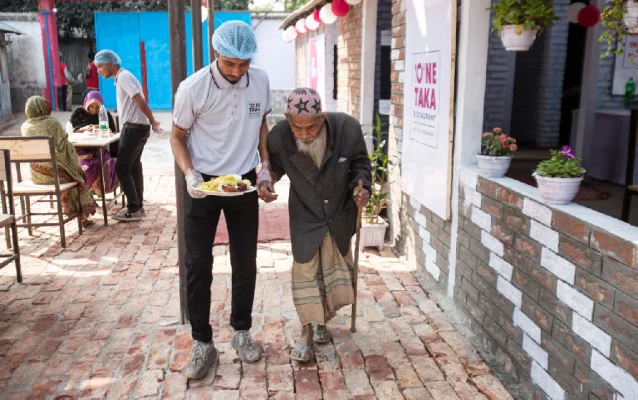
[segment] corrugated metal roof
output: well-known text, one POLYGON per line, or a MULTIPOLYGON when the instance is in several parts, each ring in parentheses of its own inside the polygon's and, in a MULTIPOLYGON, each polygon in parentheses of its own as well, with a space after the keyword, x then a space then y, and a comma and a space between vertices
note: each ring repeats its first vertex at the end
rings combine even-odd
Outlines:
POLYGON ((4 22, 0 21, 0 31, 4 31, 5 33, 9 33, 22 34, 22 33, 11 26, 4 22))

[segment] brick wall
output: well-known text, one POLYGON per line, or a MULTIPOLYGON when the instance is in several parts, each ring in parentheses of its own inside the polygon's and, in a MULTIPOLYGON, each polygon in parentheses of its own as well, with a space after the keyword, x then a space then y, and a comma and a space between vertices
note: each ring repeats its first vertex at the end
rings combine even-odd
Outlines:
POLYGON ((634 244, 568 214, 546 206, 498 184, 464 171, 461 178, 458 251, 454 297, 472 318, 473 331, 510 356, 521 375, 528 377, 552 399, 615 399, 616 392, 626 399, 638 397, 638 267, 638 253, 634 244))
POLYGON ((344 17, 337 20, 339 35, 337 46, 338 46, 339 67, 338 82, 338 110, 349 114, 358 120, 360 116, 361 74, 362 34, 362 19, 363 15, 362 8, 364 3, 362 2, 355 6, 350 6, 350 12, 344 17))

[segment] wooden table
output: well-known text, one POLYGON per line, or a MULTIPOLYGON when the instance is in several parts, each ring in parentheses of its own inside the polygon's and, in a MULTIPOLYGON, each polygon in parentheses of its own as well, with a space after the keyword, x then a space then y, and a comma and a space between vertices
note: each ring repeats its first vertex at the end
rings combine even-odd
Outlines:
POLYGON ((103 150, 115 142, 119 141, 119 133, 113 134, 113 136, 107 138, 93 137, 88 137, 86 133, 74 133, 72 138, 70 138, 70 142, 74 145, 75 148, 91 149, 95 149, 98 151, 99 169, 99 179, 101 190, 103 217, 104 215, 104 225, 108 227, 108 221, 105 185, 103 173, 103 150))

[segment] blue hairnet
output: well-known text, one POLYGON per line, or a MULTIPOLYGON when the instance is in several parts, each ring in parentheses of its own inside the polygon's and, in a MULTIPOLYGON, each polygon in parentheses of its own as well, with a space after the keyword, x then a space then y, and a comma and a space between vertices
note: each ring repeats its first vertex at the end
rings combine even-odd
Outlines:
POLYGON ((120 65, 121 61, 120 57, 116 53, 111 50, 104 49, 100 51, 95 55, 94 62, 96 64, 107 64, 111 63, 115 65, 120 65))
POLYGON ((252 27, 241 21, 229 21, 222 24, 214 33, 212 39, 213 48, 222 56, 240 59, 251 59, 257 49, 256 39, 252 27))

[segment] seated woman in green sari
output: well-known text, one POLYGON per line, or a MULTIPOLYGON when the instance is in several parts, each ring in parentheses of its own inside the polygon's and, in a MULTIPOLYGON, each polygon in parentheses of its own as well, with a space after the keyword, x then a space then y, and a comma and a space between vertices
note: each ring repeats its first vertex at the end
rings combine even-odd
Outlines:
MULTIPOLYGON (((22 125, 21 130, 23 136, 49 136, 54 137, 55 153, 60 183, 76 182, 80 187, 80 199, 76 190, 69 191, 62 196, 62 206, 63 212, 68 214, 77 212, 81 212, 84 226, 89 226, 94 223, 88 216, 95 214, 98 206, 86 186, 85 174, 80 165, 77 153, 74 147, 68 139, 68 135, 58 120, 51 116, 52 107, 48 100, 40 96, 33 96, 27 100, 25 112, 29 119, 22 125)), ((31 163, 31 178, 34 183, 50 185, 54 184, 54 177, 52 163, 31 163)))

